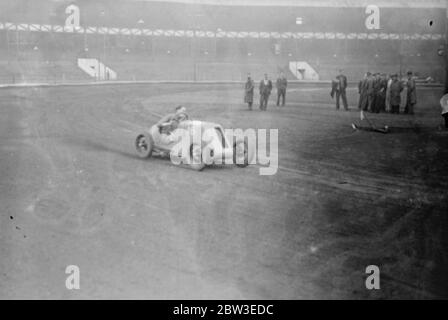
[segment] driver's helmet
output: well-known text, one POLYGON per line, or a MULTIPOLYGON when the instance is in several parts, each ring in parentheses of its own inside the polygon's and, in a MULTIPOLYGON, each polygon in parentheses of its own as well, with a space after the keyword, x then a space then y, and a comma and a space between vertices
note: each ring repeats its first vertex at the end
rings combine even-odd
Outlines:
POLYGON ((180 105, 177 107, 176 108, 176 112, 174 118, 177 122, 180 122, 188 119, 188 116, 186 112, 186 108, 180 105))
POLYGON ((188 116, 186 112, 180 112, 176 114, 174 118, 175 121, 179 122, 183 121, 188 120, 188 116))

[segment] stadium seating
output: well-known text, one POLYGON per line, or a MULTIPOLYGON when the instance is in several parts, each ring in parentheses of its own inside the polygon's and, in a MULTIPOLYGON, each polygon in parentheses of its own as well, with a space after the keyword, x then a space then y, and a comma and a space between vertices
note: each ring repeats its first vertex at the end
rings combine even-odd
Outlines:
MULTIPOLYGON (((421 78, 431 77, 436 81, 442 82, 444 78, 443 58, 437 55, 437 50, 444 40, 315 39, 220 37, 189 38, 185 37, 84 34, 0 30, 0 83, 35 82, 71 82, 93 80, 77 67, 77 58, 90 58, 99 60, 118 74, 118 80, 229 81, 243 81, 249 71, 255 79, 261 79, 266 72, 274 79, 279 71, 284 71, 289 79, 295 79, 288 67, 290 61, 306 61, 318 74, 320 80, 331 80, 341 67, 351 81, 358 81, 366 71, 391 73, 412 70, 421 78)), ((202 30, 216 32, 220 30, 270 32, 335 32, 356 33, 365 32, 363 9, 356 6, 339 7, 227 6, 118 0, 114 6, 107 6, 104 1, 83 1, 79 3, 83 25, 174 30, 202 30), (296 25, 296 17, 304 17, 303 25, 296 25), (340 19, 343 14, 348 19, 340 19)), ((443 33, 444 12, 436 7, 412 6, 407 4, 400 8, 401 16, 408 16, 408 21, 398 21, 393 17, 397 9, 389 8, 382 11, 382 32, 405 32, 411 34, 432 34, 443 33), (433 28, 426 22, 428 16, 435 23, 433 28)), ((10 22, 60 25, 64 23, 66 3, 46 0, 36 2, 23 0, 5 1, 0 12, 0 22, 10 22)))

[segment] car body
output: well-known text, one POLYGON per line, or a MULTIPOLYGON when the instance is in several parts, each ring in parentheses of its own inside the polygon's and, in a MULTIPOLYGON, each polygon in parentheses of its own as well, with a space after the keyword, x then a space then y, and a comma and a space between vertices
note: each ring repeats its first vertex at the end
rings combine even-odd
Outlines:
POLYGON ((226 136, 225 131, 222 126, 216 123, 196 120, 186 120, 180 122, 177 127, 169 135, 163 134, 163 128, 157 125, 153 125, 149 130, 138 135, 135 142, 135 145, 138 155, 143 158, 148 158, 155 154, 162 156, 169 156, 174 163, 179 164, 181 163, 186 164, 196 170, 202 170, 206 165, 234 163, 240 167, 244 167, 248 165, 252 159, 252 155, 245 140, 237 139, 230 139, 226 136))

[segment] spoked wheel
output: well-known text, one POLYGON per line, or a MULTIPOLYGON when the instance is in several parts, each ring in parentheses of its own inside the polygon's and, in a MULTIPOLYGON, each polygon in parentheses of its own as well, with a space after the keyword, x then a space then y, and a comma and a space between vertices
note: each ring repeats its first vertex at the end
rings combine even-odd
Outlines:
POLYGON ((151 157, 154 145, 153 139, 152 139, 151 135, 147 134, 148 133, 145 133, 138 135, 135 141, 135 145, 138 155, 142 158, 147 158, 151 157))
POLYGON ((195 170, 200 171, 205 167, 205 165, 202 160, 202 150, 201 145, 196 144, 192 144, 190 148, 190 162, 189 164, 191 168, 195 170))
POLYGON ((233 150, 233 158, 234 164, 235 164, 239 167, 247 167, 252 159, 253 156, 248 147, 248 145, 247 141, 243 140, 235 142, 233 150))
POLYGON ((238 167, 243 168, 248 166, 252 161, 254 157, 255 153, 254 148, 249 146, 246 139, 244 140, 237 140, 233 146, 233 163, 237 165, 238 167))

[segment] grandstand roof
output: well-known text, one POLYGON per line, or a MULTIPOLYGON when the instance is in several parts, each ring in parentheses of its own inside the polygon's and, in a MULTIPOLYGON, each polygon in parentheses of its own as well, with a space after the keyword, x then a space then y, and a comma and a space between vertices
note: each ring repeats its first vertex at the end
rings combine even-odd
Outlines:
POLYGON ((365 7, 369 5, 377 5, 381 7, 400 8, 447 8, 447 0, 274 0, 195 0, 134 0, 136 1, 159 2, 188 3, 194 4, 228 6, 277 6, 300 7, 365 7))

